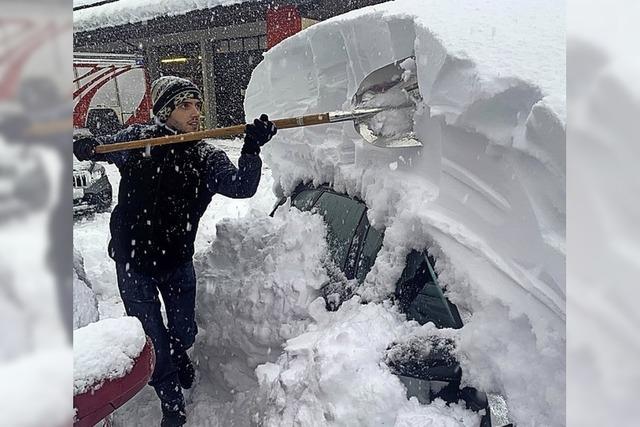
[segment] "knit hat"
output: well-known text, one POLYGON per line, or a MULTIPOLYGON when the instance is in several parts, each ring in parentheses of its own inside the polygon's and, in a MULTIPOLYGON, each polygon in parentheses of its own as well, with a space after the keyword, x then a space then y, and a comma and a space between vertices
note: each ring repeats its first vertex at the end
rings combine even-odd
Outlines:
POLYGON ((152 83, 151 94, 153 104, 152 109, 153 114, 160 122, 165 123, 177 105, 188 99, 202 100, 202 95, 197 86, 190 81, 176 76, 164 76, 157 79, 152 83))

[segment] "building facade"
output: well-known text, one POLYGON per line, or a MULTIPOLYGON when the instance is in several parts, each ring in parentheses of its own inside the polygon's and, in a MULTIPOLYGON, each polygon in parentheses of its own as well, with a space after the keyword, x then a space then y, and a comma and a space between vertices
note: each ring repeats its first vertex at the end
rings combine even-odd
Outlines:
POLYGON ((205 98, 204 121, 207 128, 234 125, 245 121, 243 108, 244 94, 253 70, 261 62, 263 52, 288 37, 317 22, 355 9, 383 2, 379 0, 291 0, 286 2, 278 1, 250 1, 195 10, 175 16, 159 16, 139 22, 132 22, 121 25, 74 31, 74 52, 105 54, 127 54, 142 57, 151 80, 163 75, 176 75, 190 79, 203 89, 205 98))

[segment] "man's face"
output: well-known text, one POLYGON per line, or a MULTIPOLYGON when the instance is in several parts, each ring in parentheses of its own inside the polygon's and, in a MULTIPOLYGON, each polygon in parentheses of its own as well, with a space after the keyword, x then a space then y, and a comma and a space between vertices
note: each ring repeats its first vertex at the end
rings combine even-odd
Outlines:
POLYGON ((167 120, 167 125, 176 130, 182 132, 191 132, 198 131, 200 126, 200 117, 202 105, 202 101, 191 99, 190 100, 186 100, 177 106, 167 120))

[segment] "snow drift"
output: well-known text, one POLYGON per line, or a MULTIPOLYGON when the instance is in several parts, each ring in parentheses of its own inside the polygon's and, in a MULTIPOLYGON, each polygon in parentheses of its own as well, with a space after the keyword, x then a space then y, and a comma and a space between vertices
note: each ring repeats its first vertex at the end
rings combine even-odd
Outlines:
POLYGON ((309 322, 309 305, 318 297, 318 290, 328 279, 322 265, 326 252, 326 229, 321 217, 293 209, 285 215, 279 214, 274 219, 255 211, 246 217, 238 220, 226 219, 217 224, 216 243, 197 256, 195 266, 198 272, 198 298, 196 310, 199 328, 196 356, 203 371, 210 372, 215 382, 217 391, 246 391, 256 386, 257 382, 253 371, 259 364, 274 360, 280 355, 280 347, 286 340, 302 333, 309 322))
POLYGON ((413 113, 413 128, 424 146, 418 149, 380 149, 363 142, 350 123, 281 131, 264 150, 264 157, 272 169, 276 194, 289 194, 299 182, 330 183, 337 189, 362 198, 368 204, 371 223, 387 230, 382 249, 359 294, 367 301, 380 301, 390 294, 403 268, 405 255, 412 249, 428 249, 438 258, 436 269, 452 300, 462 310, 466 325, 456 338, 465 381, 485 391, 503 394, 515 421, 520 425, 564 425, 565 265, 565 194, 564 5, 548 0, 541 2, 400 0, 346 14, 316 25, 288 39, 269 51, 252 75, 245 102, 247 118, 267 112, 274 118, 353 108, 351 100, 364 76, 387 63, 415 54, 418 80, 423 100, 413 113))
POLYGON ((90 281, 88 278, 84 268, 84 262, 82 256, 78 250, 74 249, 73 258, 73 330, 78 329, 98 320, 99 319, 98 302, 90 281))

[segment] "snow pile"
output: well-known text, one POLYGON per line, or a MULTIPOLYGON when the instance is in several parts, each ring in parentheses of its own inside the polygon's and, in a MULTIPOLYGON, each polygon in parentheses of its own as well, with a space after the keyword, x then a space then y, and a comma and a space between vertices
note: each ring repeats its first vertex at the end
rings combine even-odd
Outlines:
POLYGON ((90 282, 84 270, 83 260, 80 252, 74 249, 73 270, 73 330, 78 329, 98 320, 99 316, 97 299, 90 282))
POLYGON ((167 16, 174 16, 184 14, 196 10, 204 9, 241 3, 246 0, 130 0, 120 0, 114 2, 79 10, 73 13, 74 25, 74 31, 80 32, 144 21, 167 16))
POLYGON ((284 353, 276 364, 268 363, 257 368, 256 373, 260 381, 259 406, 262 412, 254 420, 255 424, 267 426, 300 425, 367 426, 382 425, 410 426, 417 425, 458 426, 477 426, 480 420, 479 415, 458 405, 446 406, 440 399, 428 406, 420 405, 415 397, 407 400, 404 386, 382 361, 387 347, 393 342, 421 328, 414 322, 409 322, 388 303, 363 305, 357 296, 343 304, 337 312, 326 312, 324 300, 318 299, 311 306, 315 323, 309 327, 307 332, 288 341, 284 353))
MULTIPOLYGON (((456 349, 463 368, 463 380, 483 390, 503 394, 517 425, 560 425, 564 424, 565 264, 565 63, 564 6, 552 0, 539 2, 400 0, 348 13, 313 26, 273 47, 253 73, 244 107, 248 117, 267 111, 274 118, 353 108, 351 99, 367 74, 395 60, 414 55, 421 97, 410 123, 423 148, 379 149, 364 142, 349 123, 282 131, 263 149, 265 160, 273 170, 276 192, 288 195, 299 182, 330 183, 337 189, 361 198, 369 205, 369 220, 377 227, 386 228, 384 244, 360 294, 367 300, 380 301, 392 293, 410 249, 429 249, 438 259, 437 268, 452 300, 462 310, 465 323, 456 349)), ((383 134, 393 134, 393 129, 379 129, 383 134)))
POLYGON ((300 334, 309 322, 309 305, 318 295, 318 289, 329 280, 321 264, 326 256, 325 226, 320 216, 283 208, 274 219, 254 211, 244 218, 221 220, 217 226, 217 238, 208 250, 197 255, 195 264, 198 275, 197 321, 200 328, 195 350, 201 369, 218 377, 216 387, 220 389, 224 383, 230 391, 245 391, 257 385, 253 369, 265 361, 275 361, 285 340, 300 334))
POLYGON ((73 384, 74 396, 90 390, 100 388, 104 381, 120 378, 126 375, 133 367, 135 359, 139 356, 146 342, 146 337, 139 320, 133 317, 125 317, 117 319, 105 319, 78 329, 73 332, 74 350, 74 380, 73 384))

